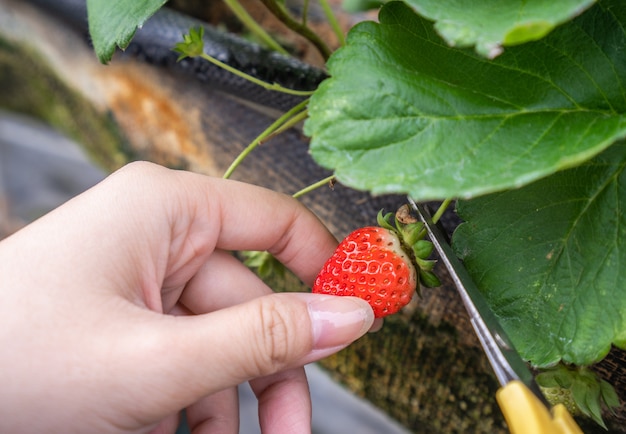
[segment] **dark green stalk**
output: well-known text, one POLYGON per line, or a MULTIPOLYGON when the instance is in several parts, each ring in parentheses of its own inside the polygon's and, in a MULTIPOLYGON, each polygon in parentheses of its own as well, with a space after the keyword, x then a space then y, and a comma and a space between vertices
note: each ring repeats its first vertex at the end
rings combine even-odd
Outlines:
POLYGON ((247 29, 261 40, 265 44, 270 48, 284 55, 289 56, 289 53, 272 38, 249 14, 241 5, 238 0, 224 0, 226 4, 247 29))
POLYGON ((261 0, 266 7, 282 22, 289 28, 307 39, 317 48, 325 61, 330 57, 331 51, 329 47, 323 42, 319 36, 308 27, 297 21, 289 14, 281 4, 274 0, 261 0))

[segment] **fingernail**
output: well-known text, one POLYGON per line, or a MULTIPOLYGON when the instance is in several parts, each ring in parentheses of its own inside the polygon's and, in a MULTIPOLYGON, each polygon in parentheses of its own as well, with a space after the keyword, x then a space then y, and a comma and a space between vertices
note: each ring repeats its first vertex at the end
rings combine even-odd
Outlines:
POLYGON ((374 320, 373 312, 370 306, 363 300, 353 297, 327 296, 309 302, 308 308, 313 330, 314 348, 319 349, 333 348, 347 345, 365 334, 371 326, 374 320))

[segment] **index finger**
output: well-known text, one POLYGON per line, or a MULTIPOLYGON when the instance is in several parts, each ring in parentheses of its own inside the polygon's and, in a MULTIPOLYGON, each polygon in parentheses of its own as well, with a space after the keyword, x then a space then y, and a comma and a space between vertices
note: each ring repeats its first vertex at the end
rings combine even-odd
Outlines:
POLYGON ((306 284, 311 284, 327 259, 331 256, 337 245, 337 241, 328 230, 312 212, 298 201, 288 196, 254 186, 231 182, 226 184, 220 181, 216 183, 221 198, 220 203, 226 204, 223 208, 221 230, 217 246, 224 249, 267 250, 301 278, 306 284), (228 200, 235 193, 232 188, 238 192, 242 200, 228 200))
POLYGON ((176 171, 149 164, 141 164, 127 170, 133 179, 127 180, 126 185, 145 186, 151 190, 147 194, 134 194, 141 197, 142 215, 166 216, 171 234, 170 245, 178 251, 170 252, 170 257, 188 257, 193 254, 207 255, 216 248, 228 250, 267 250, 305 282, 310 285, 328 257, 332 254, 338 242, 314 214, 298 201, 286 195, 264 188, 240 182, 210 177, 189 172, 176 171))

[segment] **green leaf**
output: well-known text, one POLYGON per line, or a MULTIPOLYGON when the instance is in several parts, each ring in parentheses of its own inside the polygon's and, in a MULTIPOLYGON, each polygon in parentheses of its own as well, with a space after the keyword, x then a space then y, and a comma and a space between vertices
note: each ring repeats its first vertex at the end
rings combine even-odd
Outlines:
POLYGON ((267 278, 275 276, 284 277, 285 273, 285 266, 267 251, 242 251, 241 253, 244 258, 244 264, 250 268, 256 268, 258 275, 262 278, 267 278))
POLYGON ((165 4, 166 0, 87 0, 87 6, 90 36, 98 59, 103 63, 110 61, 117 45, 123 49, 127 47, 138 28, 142 26, 146 20, 165 4))
POLYGON ((621 348, 626 348, 626 280, 626 212, 626 143, 621 141, 590 161, 574 169, 566 170, 517 190, 495 194, 457 203, 458 213, 466 222, 459 226, 453 237, 454 247, 523 358, 540 367, 550 366, 561 360, 578 365, 588 365, 602 359, 608 352, 612 343, 621 348))
POLYGON ((376 9, 381 7, 385 2, 384 0, 343 0, 341 3, 342 8, 347 12, 354 13, 366 11, 376 9))
POLYGON ((586 401, 585 405, 589 410, 589 414, 586 414, 590 417, 597 423, 605 429, 607 428, 603 421, 602 416, 602 410, 600 396, 600 385, 596 382, 594 383, 585 383, 580 386, 586 390, 585 399, 586 401))
POLYGON ((601 393, 601 397, 603 404, 613 412, 613 409, 620 406, 620 401, 618 396, 615 390, 611 384, 606 381, 602 380, 600 383, 601 393))
POLYGON ((514 45, 540 39, 546 35, 558 25, 564 23, 594 4, 595 0, 554 0, 550 1, 538 0, 473 0, 471 5, 464 1, 416 0, 406 0, 419 14, 435 22, 435 28, 448 44, 455 46, 475 46, 477 52, 484 56, 493 57, 501 53, 503 45, 514 45))
POLYGON ((349 34, 347 45, 332 56, 328 64, 331 75, 311 98, 305 132, 312 137, 311 152, 317 163, 334 170, 339 181, 354 188, 380 193, 396 192, 409 193, 417 200, 469 197, 519 186, 587 160, 626 134, 626 64, 624 60, 626 3, 617 0, 602 2, 571 23, 560 27, 543 40, 513 47, 491 62, 467 49, 452 48, 436 34, 431 23, 419 17, 403 3, 393 2, 384 6, 380 14, 380 24, 369 22, 355 26, 349 34))

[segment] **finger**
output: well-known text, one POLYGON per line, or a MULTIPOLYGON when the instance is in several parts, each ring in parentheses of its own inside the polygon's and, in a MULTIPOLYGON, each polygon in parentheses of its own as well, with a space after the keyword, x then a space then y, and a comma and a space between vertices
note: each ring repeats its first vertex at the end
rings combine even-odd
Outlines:
POLYGON ((195 434, 231 434, 239 432, 239 405, 238 392, 236 387, 231 387, 215 393, 201 399, 186 410, 188 424, 191 430, 195 434))
POLYGON ((382 318, 379 318, 375 319, 371 327, 368 332, 373 333, 375 333, 381 330, 384 324, 384 319, 382 318))
MULTIPOLYGON (((313 213, 293 198, 266 190, 258 191, 250 190, 250 202, 243 207, 244 201, 237 204, 231 200, 224 211, 224 219, 230 223, 222 227, 217 246, 224 249, 268 251, 293 272, 306 284, 310 286, 326 261, 337 247, 337 241, 313 213), (261 221, 258 216, 272 216, 261 221)), ((220 191, 221 195, 229 195, 229 188, 220 191)), ((230 188, 239 188, 235 184, 230 184, 230 188)))
POLYGON ((311 398, 304 368, 297 368, 249 381, 259 403, 259 420, 262 432, 273 433, 306 433, 311 431, 311 398))
POLYGON ((128 348, 129 356, 116 366, 116 376, 134 378, 138 394, 143 390, 167 390, 167 399, 154 399, 154 395, 136 397, 146 406, 143 410, 156 417, 190 405, 205 396, 255 378, 264 377, 314 361, 340 350, 365 333, 373 324, 373 311, 365 301, 351 297, 338 297, 304 293, 281 293, 257 298, 249 302, 203 315, 181 316, 159 316, 137 308, 137 315, 146 317, 136 321, 131 333, 118 337, 116 348, 128 348))
POLYGON ((207 259, 216 247, 226 250, 269 250, 306 283, 310 284, 336 246, 336 241, 320 221, 299 202, 285 195, 247 184, 213 178, 187 172, 174 171, 147 163, 134 163, 126 166, 89 191, 75 198, 29 227, 22 235, 22 249, 38 263, 42 264, 42 275, 57 275, 57 288, 88 286, 112 289, 135 301, 139 300, 152 310, 163 311, 161 291, 179 293, 207 259), (81 263, 70 273, 57 273, 68 263, 81 263), (41 250, 39 240, 45 240, 48 249, 41 250))
POLYGON ((206 313, 234 305, 243 303, 261 296, 271 294, 272 290, 254 273, 231 254, 221 251, 215 251, 186 286, 180 298, 180 302, 184 304, 189 310, 197 314, 206 313))
POLYGON ((161 420, 155 428, 150 431, 151 434, 174 434, 180 424, 180 412, 175 412, 177 413, 172 414, 161 420))
POLYGON ((165 286, 183 285, 197 270, 215 247, 227 250, 268 250, 293 271, 307 284, 311 284, 326 260, 335 249, 337 242, 315 215, 295 199, 263 188, 239 182, 208 177, 187 172, 175 171, 144 163, 129 165, 108 179, 105 187, 125 192, 114 196, 111 207, 120 212, 118 224, 122 226, 126 234, 133 225, 140 232, 154 231, 150 240, 161 243, 161 250, 165 244, 168 261, 165 276, 165 286), (128 218, 128 209, 136 213, 128 218))

